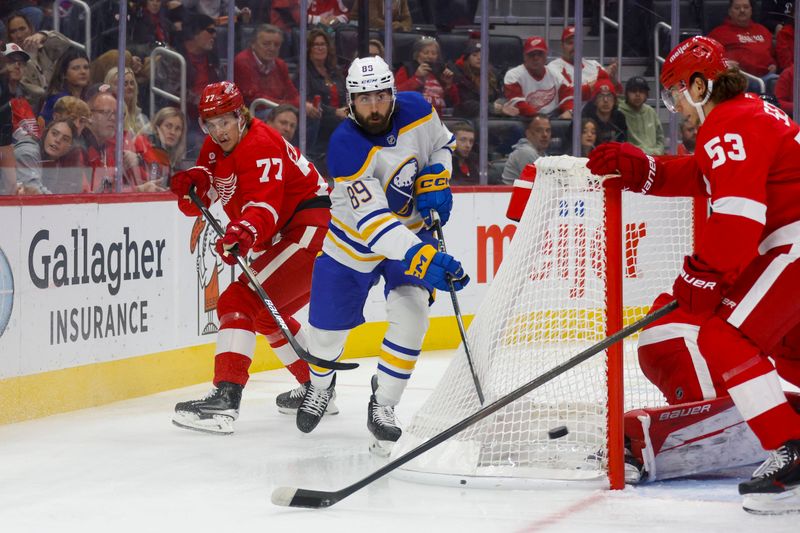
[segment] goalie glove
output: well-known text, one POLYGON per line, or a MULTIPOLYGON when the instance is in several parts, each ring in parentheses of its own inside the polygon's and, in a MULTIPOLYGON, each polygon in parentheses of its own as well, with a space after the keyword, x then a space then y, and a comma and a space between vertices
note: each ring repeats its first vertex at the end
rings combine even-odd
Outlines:
POLYGON ((435 210, 439 215, 442 226, 448 221, 453 203, 452 194, 449 184, 450 172, 441 164, 437 163, 426 167, 421 170, 415 182, 415 191, 416 207, 423 219, 427 227, 431 227, 433 223, 431 209, 435 210))
POLYGON ((673 294, 682 309, 690 313, 701 316, 710 314, 714 311, 721 301, 723 275, 710 269, 695 255, 685 257, 683 267, 673 286, 673 294))
POLYGON ((432 245, 420 242, 408 250, 403 261, 406 267, 405 274, 410 275, 428 282, 437 289, 449 292, 450 288, 448 281, 452 281, 453 287, 456 291, 463 289, 469 283, 469 276, 465 274, 459 261, 444 252, 438 252, 432 245))
POLYGON ((597 176, 605 176, 606 179, 619 177, 625 190, 644 194, 648 193, 656 177, 657 168, 655 159, 645 153, 637 147, 629 143, 610 142, 599 145, 589 154, 588 169, 597 176))
POLYGON ((223 261, 230 265, 237 264, 236 256, 246 257, 256 241, 258 236, 257 231, 254 226, 247 221, 242 219, 236 222, 229 224, 223 237, 217 240, 215 246, 216 251, 223 261))

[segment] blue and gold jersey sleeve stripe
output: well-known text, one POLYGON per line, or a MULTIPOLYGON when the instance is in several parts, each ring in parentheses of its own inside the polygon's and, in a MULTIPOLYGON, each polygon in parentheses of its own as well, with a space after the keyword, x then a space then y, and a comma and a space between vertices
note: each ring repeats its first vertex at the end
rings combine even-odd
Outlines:
POLYGON ((398 134, 403 134, 429 121, 433 118, 433 108, 431 113, 404 126, 400 128, 398 134))
POLYGON ((365 241, 369 240, 374 233, 380 228, 393 223, 398 220, 391 214, 385 214, 364 228, 361 232, 361 236, 365 241))
POLYGON ((399 221, 395 221, 395 222, 386 227, 379 232, 373 238, 369 240, 368 245, 371 247, 387 233, 397 227, 403 225, 399 221))
POLYGON ((386 213, 392 213, 388 208, 383 208, 374 211, 368 214, 359 220, 359 221, 356 225, 356 229, 361 232, 361 228, 365 223, 379 215, 386 213))
POLYGON ((340 242, 346 244, 356 252, 364 254, 371 254, 372 252, 369 247, 352 239, 343 231, 337 226, 329 223, 329 234, 332 234, 336 236, 340 242))
POLYGON ((377 152, 382 147, 378 146, 373 146, 367 155, 363 164, 354 174, 347 176, 336 177, 334 182, 351 181, 357 179, 362 176, 371 163, 373 158, 377 152))
POLYGON ((355 239, 361 239, 361 235, 356 231, 339 219, 332 216, 329 224, 329 228, 334 228, 339 231, 346 233, 355 239))
POLYGON ((329 242, 348 256, 354 260, 360 262, 379 262, 385 258, 381 255, 370 252, 367 254, 360 253, 346 242, 342 241, 334 232, 330 231, 326 234, 326 242, 329 242))

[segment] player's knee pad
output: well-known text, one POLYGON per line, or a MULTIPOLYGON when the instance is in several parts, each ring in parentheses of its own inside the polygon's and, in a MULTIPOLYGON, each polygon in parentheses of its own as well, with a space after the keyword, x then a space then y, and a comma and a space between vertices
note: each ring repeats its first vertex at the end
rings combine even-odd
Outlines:
POLYGON ((732 380, 737 381, 736 376, 744 373, 762 359, 760 350, 736 328, 717 316, 713 316, 701 326, 697 340, 698 348, 706 360, 713 377, 721 379, 730 387, 732 380))
POLYGON ((234 313, 245 316, 252 322, 258 311, 258 302, 256 294, 252 291, 243 283, 239 281, 235 281, 226 288, 220 296, 217 305, 217 313, 221 321, 223 316, 234 313))
POLYGON ((308 344, 308 351, 312 354, 327 360, 334 360, 342 351, 350 330, 324 330, 309 325, 306 329, 306 333, 305 337, 308 344))
POLYGON ((403 285, 393 289, 388 293, 386 306, 389 325, 386 337, 397 343, 410 348, 419 348, 428 326, 429 306, 429 293, 424 287, 410 285, 403 285))

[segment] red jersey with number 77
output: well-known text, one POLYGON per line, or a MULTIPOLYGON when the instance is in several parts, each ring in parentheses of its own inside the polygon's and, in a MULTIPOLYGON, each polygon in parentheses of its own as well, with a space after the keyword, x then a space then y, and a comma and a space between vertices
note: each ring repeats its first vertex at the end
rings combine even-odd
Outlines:
MULTIPOLYGON (((202 147, 196 165, 208 167, 213 177, 213 188, 209 193, 210 198, 218 198, 231 221, 247 220, 257 232, 254 250, 259 251, 270 247, 273 238, 287 222, 306 207, 329 207, 329 186, 313 165, 275 130, 254 117, 243 138, 230 154, 226 154, 208 135, 202 147)), ((304 221, 308 226, 327 226, 329 215, 328 210, 309 209, 307 213, 313 219, 304 221)))
MULTIPOLYGON (((704 263, 718 272, 736 273, 756 256, 779 246, 800 244, 800 126, 791 120, 785 112, 751 94, 743 94, 719 104, 711 111, 698 131, 695 155, 673 159, 667 157, 659 158, 660 172, 665 171, 659 178, 665 189, 682 188, 686 191, 687 179, 693 179, 692 194, 711 196, 712 212, 701 240, 694 250, 704 263)), ((666 189, 659 194, 669 194, 666 189)))

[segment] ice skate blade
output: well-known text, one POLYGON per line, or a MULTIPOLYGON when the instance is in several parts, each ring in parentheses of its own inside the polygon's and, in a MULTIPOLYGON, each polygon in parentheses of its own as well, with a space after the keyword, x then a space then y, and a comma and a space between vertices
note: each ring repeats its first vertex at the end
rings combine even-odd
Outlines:
POLYGON ((394 441, 382 441, 377 439, 373 436, 370 440, 369 449, 370 453, 378 457, 384 458, 388 458, 390 455, 395 443, 394 441))
MULTIPOLYGON (((323 416, 327 415, 331 415, 331 416, 339 414, 339 410, 332 399, 329 403, 323 416)), ((298 408, 295 408, 278 406, 277 409, 280 414, 291 415, 296 415, 298 408)))
POLYGON ((743 496, 743 509, 747 512, 752 514, 765 515, 800 514, 800 485, 790 490, 781 493, 767 494, 747 494, 743 496))
POLYGON ((182 428, 200 432, 226 436, 233 434, 234 430, 233 426, 234 418, 223 415, 214 415, 210 418, 201 419, 195 414, 181 412, 177 412, 173 415, 172 422, 175 426, 182 428))

